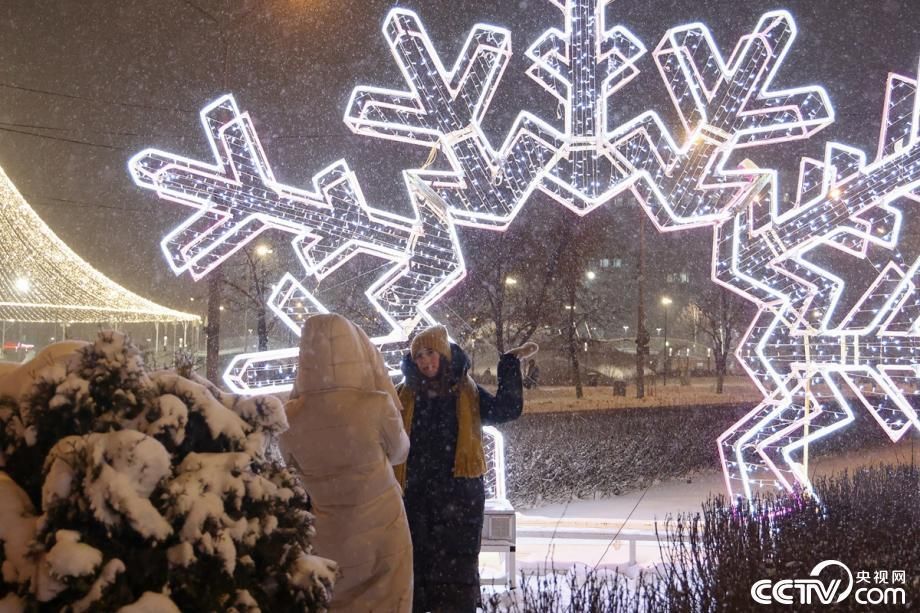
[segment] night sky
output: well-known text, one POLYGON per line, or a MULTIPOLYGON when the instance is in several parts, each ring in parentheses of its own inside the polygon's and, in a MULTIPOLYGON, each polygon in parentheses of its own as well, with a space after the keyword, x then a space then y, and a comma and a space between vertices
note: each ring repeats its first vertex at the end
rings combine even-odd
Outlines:
MULTIPOLYGON (((452 64, 470 28, 479 21, 509 27, 515 52, 486 120, 490 138, 500 144, 519 110, 525 108, 558 125, 553 99, 523 74, 528 65, 522 51, 546 28, 560 26, 562 14, 547 0, 229 0, 4 0, 0 5, 0 164, 49 226, 78 253, 117 282, 163 304, 189 310, 189 296, 203 296, 205 285, 174 277, 160 253, 158 240, 191 211, 135 187, 126 170, 127 159, 148 145, 200 159, 211 159, 198 120, 197 110, 221 93, 231 92, 252 115, 278 179, 294 185, 308 185, 312 175, 341 157, 348 160, 373 206, 404 212, 408 207, 399 171, 422 166, 428 150, 351 134, 341 120, 350 93, 356 85, 404 86, 379 29, 388 8, 397 4, 418 11, 445 63, 452 64), (227 71, 224 67, 221 29, 230 33, 227 71)), ((799 0, 782 3, 745 0, 617 0, 608 7, 608 25, 618 22, 631 29, 651 51, 668 28, 697 20, 708 24, 725 56, 766 10, 786 8, 795 16, 800 33, 776 82, 777 86, 825 85, 836 108, 837 123, 811 140, 751 156, 760 163, 781 165, 786 188, 792 192, 800 154, 820 156, 826 140, 840 140, 874 154, 887 72, 915 75, 920 51, 920 3, 915 0, 799 0)), ((676 133, 680 127, 649 53, 640 62, 641 75, 612 98, 611 117, 623 122, 649 108, 660 111, 676 133)), ((673 256, 681 257, 680 239, 667 238, 657 244, 673 256)), ((524 214, 519 223, 534 222, 524 214)))

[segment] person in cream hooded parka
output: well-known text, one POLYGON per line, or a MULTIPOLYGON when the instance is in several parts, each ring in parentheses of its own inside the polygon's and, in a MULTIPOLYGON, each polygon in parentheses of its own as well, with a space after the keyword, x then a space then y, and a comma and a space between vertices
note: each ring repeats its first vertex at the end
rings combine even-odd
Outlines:
POLYGON ((300 472, 314 507, 316 535, 313 540, 316 553, 337 562, 342 573, 335 586, 330 610, 356 612, 409 612, 412 608, 412 547, 401 491, 391 466, 405 462, 410 446, 399 412, 400 402, 379 351, 360 328, 340 315, 324 314, 309 317, 303 326, 296 383, 286 409, 290 428, 279 439, 284 458, 300 472))

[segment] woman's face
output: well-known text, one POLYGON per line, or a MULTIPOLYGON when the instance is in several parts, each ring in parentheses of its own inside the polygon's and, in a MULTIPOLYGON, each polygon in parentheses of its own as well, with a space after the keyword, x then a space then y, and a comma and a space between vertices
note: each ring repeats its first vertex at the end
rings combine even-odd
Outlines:
POLYGON ((438 353, 425 347, 414 356, 414 361, 420 372, 427 378, 431 379, 436 377, 439 371, 440 357, 438 353))

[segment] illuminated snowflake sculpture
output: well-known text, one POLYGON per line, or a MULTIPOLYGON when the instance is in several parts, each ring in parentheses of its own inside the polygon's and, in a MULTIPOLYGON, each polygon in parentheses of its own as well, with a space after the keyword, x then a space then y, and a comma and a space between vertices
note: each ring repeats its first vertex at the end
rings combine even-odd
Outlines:
MULTIPOLYGON (((462 278, 465 269, 454 229, 458 224, 504 231, 537 189, 583 216, 629 189, 660 230, 673 231, 693 226, 714 227, 713 279, 756 303, 760 308, 738 354, 766 399, 719 439, 729 492, 748 497, 759 486, 811 487, 798 459, 802 448, 850 422, 854 404, 868 409, 894 441, 920 423, 910 400, 916 398, 919 298, 915 284, 920 262, 905 262, 896 248, 903 214, 892 204, 900 197, 915 197, 920 181, 920 111, 916 80, 891 76, 878 158, 868 166, 861 151, 829 143, 823 160, 803 159, 796 203, 779 202, 776 171, 748 165, 730 167, 727 160, 739 150, 810 137, 835 120, 828 96, 819 86, 774 91, 771 86, 797 33, 787 11, 768 11, 725 61, 706 26, 695 24, 670 29, 651 54, 683 123, 684 138, 676 139, 659 116, 649 111, 619 126, 609 126, 609 98, 636 77, 646 47, 624 27, 606 25, 605 8, 612 0, 547 0, 563 12, 564 28, 547 30, 526 52, 533 65, 526 71, 560 104, 561 129, 522 111, 500 148, 492 146, 481 124, 511 56, 510 32, 497 26, 475 25, 452 68, 446 68, 415 12, 394 8, 385 19, 383 32, 405 81, 405 89, 358 87, 353 92, 343 120, 356 133, 437 148, 447 157, 450 170, 409 169, 403 173, 417 216, 408 219, 367 206, 355 176, 342 160, 317 174, 312 192, 278 184, 272 175, 250 121, 226 96, 201 113, 217 163, 204 163, 153 150, 140 153, 129 164, 137 184, 198 211, 162 242, 173 269, 200 278, 268 227, 288 231, 306 273, 320 280, 357 253, 370 253, 391 263, 366 294, 391 331, 375 340, 387 350, 391 365, 415 326, 433 321, 426 309, 462 278), (809 256, 826 246, 875 265, 879 273, 846 314, 837 313, 846 279, 816 264, 809 256)), ((224 378, 233 389, 244 393, 287 388, 292 379, 297 349, 238 356, 224 378)), ((327 308, 289 273, 271 295, 270 308, 293 330, 299 332, 299 319, 327 308)))
POLYGON ((535 62, 527 73, 557 98, 564 117, 564 133, 524 111, 519 115, 505 144, 496 152, 483 133, 481 122, 510 56, 510 34, 504 29, 481 25, 474 27, 451 72, 446 71, 417 15, 409 10, 393 9, 385 20, 384 33, 408 86, 406 92, 361 86, 353 92, 344 120, 355 132, 427 146, 437 145, 448 156, 453 172, 419 172, 420 177, 431 184, 449 204, 456 222, 468 225, 504 228, 510 223, 534 188, 539 188, 582 216, 626 188, 630 170, 608 145, 607 99, 639 73, 635 65, 646 49, 625 27, 604 28, 604 1, 558 3, 565 14, 565 31, 548 30, 526 53, 535 62))
MULTIPOLYGON (((389 334, 373 339, 386 350, 386 345, 397 345, 389 351, 398 353, 408 333, 422 321, 435 321, 424 310, 462 277, 464 269, 456 234, 444 210, 433 197, 423 198, 426 188, 405 176, 417 215, 413 220, 368 207, 355 176, 342 160, 315 175, 313 192, 282 185, 275 180, 248 115, 240 112, 231 96, 223 96, 200 113, 216 161, 212 165, 156 150, 141 151, 128 163, 136 183, 167 199, 198 209, 196 213, 163 239, 161 247, 175 273, 187 271, 198 280, 269 227, 294 234, 293 247, 306 273, 320 281, 359 253, 369 253, 392 263, 366 291, 367 298, 390 327, 389 334)), ((289 390, 299 351, 295 348, 237 356, 225 376, 226 383, 237 392, 289 390)), ((268 302, 271 309, 289 328, 299 335, 301 322, 308 314, 327 311, 325 307, 289 273, 276 286, 268 302)))
MULTIPOLYGON (((774 198, 761 198, 759 193, 716 230, 713 278, 757 303, 761 308, 737 354, 766 399, 719 438, 720 450, 729 492, 750 497, 754 486, 770 485, 811 487, 801 462, 793 456, 810 443, 853 422, 853 406, 861 406, 870 412, 894 442, 920 424, 915 407, 920 360, 920 295, 917 291, 919 260, 906 263, 897 248, 903 213, 890 204, 904 196, 920 201, 920 102, 916 80, 890 75, 877 159, 867 166, 864 152, 833 143, 827 145, 824 160, 804 159, 801 163, 797 202, 787 210, 780 210, 774 198), (808 256, 823 246, 835 248, 853 258, 871 260, 880 273, 845 314, 837 307, 847 281, 814 263, 808 256)), ((772 185, 763 196, 776 192, 772 185)))

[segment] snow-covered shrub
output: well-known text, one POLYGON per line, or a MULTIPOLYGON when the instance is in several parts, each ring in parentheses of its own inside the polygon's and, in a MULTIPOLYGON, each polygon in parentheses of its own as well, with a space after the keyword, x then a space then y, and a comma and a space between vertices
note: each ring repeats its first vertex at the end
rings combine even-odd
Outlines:
MULTIPOLYGON (((682 514, 665 522, 658 540, 663 562, 642 568, 624 569, 624 575, 613 570, 592 568, 550 569, 521 572, 519 590, 485 597, 484 610, 489 613, 556 613, 562 611, 590 611, 594 613, 695 613, 782 611, 910 611, 920 606, 920 466, 905 464, 879 466, 815 480, 817 499, 796 494, 761 498, 732 507, 721 496, 707 499, 700 513, 682 514), (851 570, 854 589, 876 585, 905 589, 905 603, 887 608, 862 604, 852 595, 830 606, 819 604, 815 594, 811 606, 757 604, 751 597, 751 586, 762 580, 799 580, 809 578, 812 568, 826 560, 839 560, 851 570), (895 570, 904 571, 903 584, 892 577, 895 570), (887 574, 879 581, 877 570, 887 574)), ((785 593, 797 603, 798 590, 792 589, 785 593)), ((837 594, 846 589, 846 575, 839 575, 843 582, 837 594)), ((832 575, 820 575, 825 584, 832 575)))
POLYGON ((655 581, 640 573, 636 578, 630 578, 614 569, 597 569, 579 564, 567 569, 548 568, 520 573, 518 590, 494 593, 483 597, 483 610, 487 613, 553 613, 566 612, 621 613, 658 610, 641 606, 646 589, 655 581))
MULTIPOLYGON (((721 470, 716 439, 750 409, 752 405, 716 405, 660 408, 645 408, 525 414, 520 419, 498 426, 505 438, 508 497, 515 506, 522 508, 547 503, 597 496, 611 496, 646 487, 658 480, 689 478, 701 471, 721 470)), ((813 444, 810 451, 813 457, 857 449, 890 444, 884 433, 867 413, 858 411, 853 424, 843 431, 813 444)))
POLYGON ((22 610, 28 608, 115 611, 223 610, 256 611, 320 610, 328 603, 336 571, 334 563, 311 555, 312 518, 306 493, 273 450, 274 436, 288 427, 280 400, 272 397, 242 398, 227 394, 199 378, 188 379, 170 371, 145 371, 139 352, 121 333, 107 332, 64 362, 37 371, 31 391, 22 399, 0 398, 0 610, 22 610))
MULTIPOLYGON (((825 560, 840 560, 855 575, 867 571, 874 583, 877 571, 905 571, 905 585, 906 603, 897 610, 918 610, 920 595, 920 468, 908 463, 865 468, 846 474, 815 479, 814 487, 818 498, 796 495, 759 498, 738 507, 727 506, 723 497, 709 498, 700 514, 682 515, 668 525, 669 539, 661 546, 667 564, 661 566, 657 601, 649 611, 728 611, 771 610, 753 603, 749 590, 757 580, 806 579, 814 567, 825 560)), ((846 611, 882 610, 861 604, 852 596, 827 610, 846 611)))

